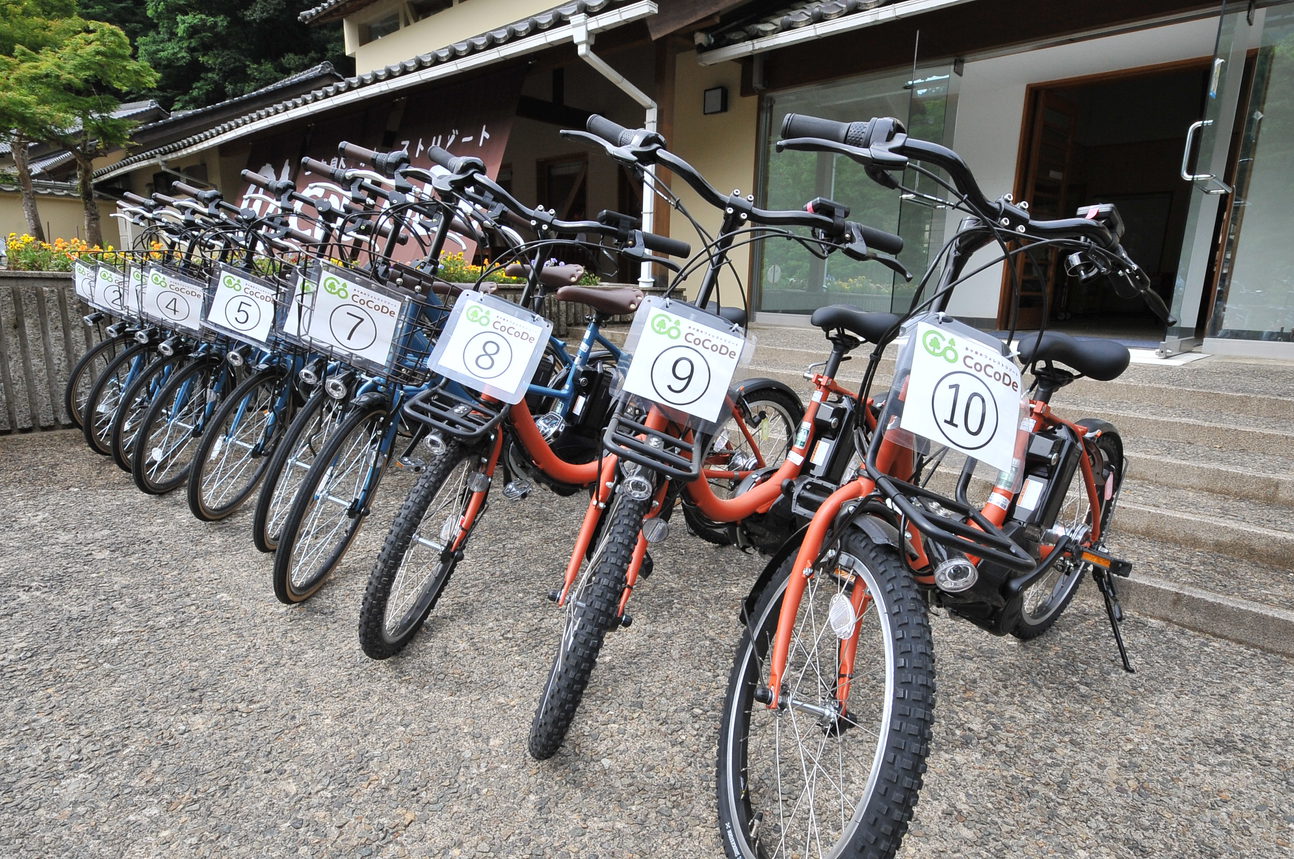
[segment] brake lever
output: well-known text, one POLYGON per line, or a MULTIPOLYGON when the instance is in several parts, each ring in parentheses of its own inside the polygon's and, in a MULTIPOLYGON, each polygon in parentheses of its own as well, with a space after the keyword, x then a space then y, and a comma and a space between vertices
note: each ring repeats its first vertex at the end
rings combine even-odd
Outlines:
POLYGON ((568 139, 577 140, 593 144, 603 149, 613 159, 627 165, 639 166, 654 162, 654 154, 664 142, 656 135, 647 135, 643 142, 651 145, 631 146, 616 146, 597 135, 584 131, 572 129, 562 129, 558 134, 568 139))
POLYGON ((820 138, 790 138, 776 141, 775 146, 778 153, 787 149, 800 151, 827 152, 844 155, 865 165, 871 165, 884 170, 904 169, 908 164, 909 158, 886 149, 880 149, 873 147, 866 149, 820 138))

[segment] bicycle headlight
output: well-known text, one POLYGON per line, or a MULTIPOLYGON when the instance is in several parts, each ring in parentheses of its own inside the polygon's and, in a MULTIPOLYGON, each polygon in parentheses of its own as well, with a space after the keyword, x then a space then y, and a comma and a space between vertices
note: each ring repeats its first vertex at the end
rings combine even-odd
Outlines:
POLYGON ((344 400, 349 397, 350 391, 348 381, 345 377, 339 376, 333 376, 324 381, 324 389, 327 395, 336 400, 344 400))

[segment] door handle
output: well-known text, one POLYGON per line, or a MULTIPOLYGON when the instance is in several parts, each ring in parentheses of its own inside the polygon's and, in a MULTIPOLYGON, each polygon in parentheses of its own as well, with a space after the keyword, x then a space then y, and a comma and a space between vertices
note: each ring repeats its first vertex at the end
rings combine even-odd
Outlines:
POLYGON ((1197 132, 1202 128, 1212 125, 1214 120, 1207 119, 1194 122, 1188 129, 1186 137, 1180 171, 1182 178, 1189 182, 1205 181, 1215 178, 1212 173, 1205 173, 1199 174, 1191 173, 1189 164, 1192 149, 1197 132))

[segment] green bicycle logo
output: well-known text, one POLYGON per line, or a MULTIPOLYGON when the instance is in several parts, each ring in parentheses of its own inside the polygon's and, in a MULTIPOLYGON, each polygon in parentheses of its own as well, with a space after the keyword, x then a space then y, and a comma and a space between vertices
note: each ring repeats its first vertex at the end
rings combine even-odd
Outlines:
POLYGON ((940 332, 931 330, 922 337, 922 344, 928 353, 936 357, 941 357, 950 363, 955 363, 959 357, 954 338, 945 338, 940 332))
POLYGON ((150 278, 152 284, 156 286, 165 286, 166 284, 165 278, 159 273, 153 273, 150 278))
POLYGON ((223 278, 222 282, 225 287, 235 291, 241 291, 243 287, 242 280, 231 274, 226 274, 223 278))
POLYGON ((464 315, 468 321, 487 327, 490 325, 492 315, 490 310, 476 305, 468 307, 464 315))
POLYGON ((667 337, 672 340, 677 340, 681 335, 681 328, 679 323, 675 318, 663 313, 657 313, 651 318, 650 325, 652 330, 657 334, 667 337))
POLYGON ((349 298, 349 291, 345 283, 335 276, 329 276, 323 279, 322 284, 324 291, 343 300, 349 298))

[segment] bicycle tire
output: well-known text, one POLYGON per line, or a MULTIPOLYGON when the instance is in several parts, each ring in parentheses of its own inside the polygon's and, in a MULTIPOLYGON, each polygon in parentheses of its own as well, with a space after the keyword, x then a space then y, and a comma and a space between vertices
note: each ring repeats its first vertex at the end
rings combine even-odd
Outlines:
POLYGON ((94 452, 106 456, 111 453, 110 442, 111 426, 124 390, 145 367, 145 362, 155 357, 148 346, 136 344, 125 349, 107 365, 92 387, 83 411, 82 433, 88 447, 94 452))
MULTIPOLYGON (((473 490, 474 476, 484 474, 485 463, 478 447, 467 447, 453 440, 418 479, 397 513, 368 581, 359 617, 359 638, 362 651, 372 659, 387 659, 402 651, 422 627, 446 587, 459 560, 467 537, 455 552, 448 546, 457 536, 476 492, 488 492, 488 484, 473 490)), ((484 512, 482 508, 467 526, 468 537, 484 512)))
POLYGON ((69 372, 68 380, 64 388, 63 400, 65 411, 73 426, 79 428, 83 426, 83 415, 85 404, 93 385, 113 358, 135 341, 128 335, 123 334, 100 341, 87 348, 69 372))
POLYGON ((110 455, 117 466, 127 473, 132 473, 134 442, 143 420, 156 397, 180 364, 189 359, 185 355, 174 355, 153 360, 122 393, 121 401, 114 415, 109 434, 110 455))
POLYGON ((323 445, 344 414, 345 403, 328 397, 321 388, 313 394, 300 409, 280 440, 266 467, 253 515, 253 543, 261 552, 272 552, 276 550, 280 533, 301 481, 323 445))
POLYGON ((592 673, 607 632, 619 625, 618 605, 627 581, 627 573, 645 516, 651 509, 652 499, 635 500, 618 490, 603 516, 605 525, 594 549, 567 597, 561 640, 533 718, 528 741, 529 752, 537 761, 552 757, 564 742, 592 673))
MULTIPOLYGON (((276 597, 285 604, 300 603, 312 596, 341 561, 362 526, 367 510, 355 507, 357 502, 370 503, 373 496, 363 499, 358 496, 372 469, 384 467, 377 460, 379 452, 376 444, 391 417, 389 401, 377 400, 352 408, 318 454, 302 481, 287 517, 274 558, 273 584, 276 597)), ((374 492, 380 479, 379 473, 374 480, 374 492)))
POLYGON ((197 443, 212 409, 218 404, 221 392, 229 380, 230 369, 220 356, 210 355, 201 357, 183 367, 171 377, 155 398, 140 426, 132 460, 132 475, 138 489, 149 494, 164 494, 177 488, 187 480, 197 443))
MULTIPOLYGON (((760 454, 766 465, 778 466, 790 451, 797 427, 803 418, 803 408, 798 399, 782 390, 774 388, 761 388, 743 395, 742 400, 751 418, 751 431, 760 447, 760 454)), ((736 425, 734 418, 729 416, 716 432, 706 459, 707 464, 724 465, 728 463, 747 464, 753 459, 752 446, 736 425)), ((693 534, 715 545, 727 546, 735 543, 738 523, 715 522, 700 512, 683 493, 683 512, 686 525, 693 534)), ((724 499, 731 498, 739 491, 740 479, 713 478, 708 481, 715 495, 724 499)))
MULTIPOLYGON (((1010 633, 1021 640, 1033 639, 1047 632, 1055 623, 1077 593, 1089 566, 1070 557, 1059 561, 1042 577, 1025 588, 1003 610, 1018 617, 1010 633)), ((1104 495, 1101 514, 1103 533, 1096 545, 1102 544, 1124 471, 1121 440, 1115 432, 1106 430, 1092 442, 1085 442, 1087 453, 1091 457, 1095 484, 1104 495)), ((1084 485, 1081 469, 1076 468, 1066 489, 1066 496, 1052 525, 1060 525, 1073 535, 1078 535, 1092 524, 1090 503, 1084 485)), ((1082 547, 1094 547, 1089 532, 1078 540, 1082 547)))
POLYGON ((221 404, 215 412, 195 451, 186 493, 190 511, 201 521, 216 521, 226 518, 238 509, 254 491, 263 474, 276 442, 281 439, 291 408, 290 396, 283 415, 273 414, 283 400, 284 386, 291 383, 284 367, 270 367, 244 380, 221 404))
POLYGON ((877 545, 859 530, 847 532, 835 561, 809 578, 798 610, 777 710, 754 701, 757 689, 769 679, 766 664, 795 557, 791 557, 760 594, 738 647, 723 708, 717 765, 718 816, 725 853, 730 857, 801 856, 892 857, 906 832, 920 791, 932 729, 935 688, 932 638, 922 596, 893 547, 877 545), (842 640, 830 621, 839 594, 848 595, 861 581, 873 600, 859 616, 852 608, 834 615, 842 629, 858 636, 846 710, 835 707, 842 640), (864 667, 865 657, 880 657, 864 667))

